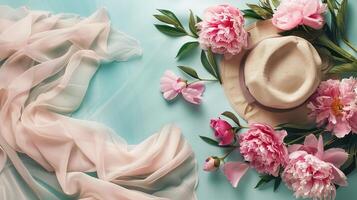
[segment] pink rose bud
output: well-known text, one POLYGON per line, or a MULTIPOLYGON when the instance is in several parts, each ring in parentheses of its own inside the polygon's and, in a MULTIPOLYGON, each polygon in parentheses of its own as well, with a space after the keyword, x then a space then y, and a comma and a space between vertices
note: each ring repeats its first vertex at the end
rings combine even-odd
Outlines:
POLYGON ((206 171, 209 172, 214 171, 219 168, 220 164, 220 159, 217 157, 208 157, 206 160, 203 168, 205 172, 206 171))
POLYGON ((227 121, 220 119, 211 119, 210 126, 210 127, 214 129, 215 133, 214 132, 215 137, 219 140, 219 145, 223 146, 232 144, 234 140, 235 136, 235 134, 232 127, 227 121))

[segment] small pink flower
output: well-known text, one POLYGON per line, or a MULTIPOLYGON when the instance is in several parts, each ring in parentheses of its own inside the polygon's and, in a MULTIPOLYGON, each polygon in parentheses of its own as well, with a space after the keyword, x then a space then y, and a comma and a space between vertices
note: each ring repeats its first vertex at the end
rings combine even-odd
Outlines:
POLYGON ((221 5, 215 6, 209 8, 205 10, 203 21, 197 24, 199 31, 199 41, 202 48, 206 50, 210 48, 214 53, 230 55, 235 55, 239 53, 242 49, 247 47, 248 43, 248 35, 244 27, 244 19, 242 14, 240 10, 230 5, 221 5))
POLYGON ((231 125, 226 121, 219 118, 220 119, 211 119, 210 123, 210 127, 214 129, 215 133, 214 134, 216 138, 220 141, 219 144, 219 145, 223 146, 232 144, 235 138, 235 134, 231 125))
POLYGON ((205 171, 209 172, 214 171, 218 169, 220 165, 220 160, 218 158, 214 157, 210 157, 206 159, 205 162, 203 169, 205 171))
POLYGON ((326 4, 322 3, 321 0, 282 0, 276 11, 273 16, 273 20, 272 21, 275 26, 283 30, 290 30, 300 25, 305 25, 311 27, 315 29, 321 29, 325 22, 323 14, 326 10, 326 4))
POLYGON ((243 157, 246 161, 250 162, 250 166, 254 168, 260 173, 271 174, 269 175, 278 176, 279 174, 279 168, 285 166, 287 161, 288 153, 287 149, 283 141, 287 133, 285 130, 279 131, 275 131, 271 126, 263 124, 254 123, 250 125, 249 131, 239 135, 240 152, 243 157))
POLYGON ((347 184, 346 177, 342 171, 338 169, 348 158, 348 154, 343 149, 337 148, 332 148, 324 151, 323 138, 320 136, 318 140, 314 135, 311 134, 305 138, 305 141, 303 145, 298 144, 290 146, 289 149, 290 154, 288 163, 282 174, 282 178, 288 187, 294 191, 297 198, 307 198, 323 200, 324 199, 334 199, 336 194, 335 184, 342 186, 346 186, 347 184))
POLYGON ((308 106, 311 110, 310 116, 315 118, 318 126, 322 126, 326 125, 326 130, 331 131, 338 137, 341 138, 348 134, 352 131, 353 133, 357 133, 357 95, 356 91, 357 85, 357 80, 352 77, 348 79, 336 80, 329 80, 321 82, 321 83, 314 95, 312 96, 308 106))
POLYGON ((172 71, 166 70, 160 81, 160 89, 163 94, 163 97, 168 100, 171 100, 178 96, 181 93, 185 100, 193 104, 200 104, 202 99, 202 95, 205 89, 204 84, 201 82, 197 82, 189 84, 188 85, 187 81, 175 75, 172 71))

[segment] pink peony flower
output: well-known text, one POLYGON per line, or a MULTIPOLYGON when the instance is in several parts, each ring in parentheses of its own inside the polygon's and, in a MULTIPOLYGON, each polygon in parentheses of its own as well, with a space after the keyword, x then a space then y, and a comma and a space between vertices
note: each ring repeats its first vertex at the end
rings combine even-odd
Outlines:
POLYGON ((332 168, 329 164, 306 152, 302 151, 298 151, 293 153, 289 156, 290 160, 282 175, 282 178, 286 185, 295 192, 294 195, 298 198, 307 198, 323 200, 326 199, 334 199, 336 194, 336 189, 333 183, 333 179, 332 168))
POLYGON ((262 124, 255 123, 250 125, 250 129, 246 132, 239 136, 240 152, 243 157, 246 161, 250 162, 250 166, 254 168, 260 173, 264 173, 269 174, 274 176, 278 176, 280 167, 285 165, 287 161, 288 153, 287 149, 283 141, 287 133, 285 130, 280 131, 276 131, 270 126, 262 124))
POLYGON ((239 53, 242 49, 247 47, 248 43, 248 35, 244 27, 244 19, 242 14, 240 10, 230 5, 220 5, 218 6, 211 7, 205 10, 203 21, 197 24, 199 31, 199 41, 202 48, 206 50, 210 48, 214 53, 230 55, 235 55, 239 53))
POLYGON ((220 119, 211 119, 210 123, 210 127, 214 129, 215 133, 214 134, 216 138, 220 141, 219 144, 219 145, 223 145, 221 146, 232 144, 235 138, 235 134, 231 125, 226 121, 219 118, 220 119))
POLYGON ((342 171, 338 169, 348 158, 348 154, 343 149, 333 148, 324 151, 323 140, 321 136, 318 139, 312 134, 305 138, 305 141, 303 145, 297 144, 289 147, 289 161, 282 174, 282 178, 288 187, 294 191, 297 198, 307 198, 323 200, 324 199, 334 199, 336 194, 335 184, 342 186, 347 186, 346 177, 342 171))
POLYGON ((326 130, 330 131, 338 137, 341 138, 352 131, 353 133, 357 133, 357 95, 356 91, 357 85, 357 80, 352 77, 348 79, 336 80, 329 80, 321 82, 321 83, 314 95, 312 96, 308 106, 311 110, 310 116, 315 118, 318 126, 326 125, 326 130))
POLYGON ((205 171, 209 172, 217 170, 220 165, 220 161, 219 158, 215 157, 210 157, 206 159, 205 162, 203 169, 205 171))
POLYGON ((164 74, 160 81, 160 89, 163 94, 163 97, 168 100, 172 100, 173 99, 181 93, 185 100, 193 104, 200 104, 202 99, 202 95, 205 89, 204 84, 201 82, 197 82, 189 84, 188 85, 187 81, 181 78, 176 75, 171 71, 167 70, 164 74))
POLYGON ((315 29, 321 29, 325 22, 323 14, 326 10, 326 4, 322 3, 321 0, 282 0, 276 11, 273 16, 272 23, 278 28, 284 30, 290 30, 300 25, 305 25, 311 27, 315 29))

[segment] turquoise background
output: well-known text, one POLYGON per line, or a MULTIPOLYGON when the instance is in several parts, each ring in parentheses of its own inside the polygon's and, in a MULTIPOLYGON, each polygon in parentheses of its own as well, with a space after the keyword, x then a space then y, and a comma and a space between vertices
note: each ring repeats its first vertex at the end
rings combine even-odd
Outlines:
MULTIPOLYGON (((179 98, 169 103, 164 100, 159 90, 159 80, 165 70, 170 69, 183 76, 176 67, 178 64, 195 67, 202 77, 209 77, 201 65, 199 59, 199 49, 193 55, 179 61, 175 59, 176 52, 185 41, 193 41, 188 37, 176 38, 171 38, 159 33, 152 25, 157 22, 152 16, 157 8, 163 8, 173 10, 182 21, 187 25, 188 10, 192 9, 196 14, 201 15, 206 7, 219 4, 228 3, 243 9, 248 2, 255 2, 254 0, 244 1, 232 0, 228 1, 210 0, 48 0, 44 1, 36 0, 0 0, 1 4, 9 5, 15 7, 26 6, 32 9, 48 10, 57 13, 62 12, 77 13, 83 16, 88 16, 101 6, 107 8, 111 17, 113 27, 125 32, 138 39, 143 47, 144 53, 142 57, 133 59, 128 62, 105 64, 101 67, 93 79, 86 97, 80 109, 73 115, 78 118, 99 121, 113 128, 122 137, 132 144, 138 143, 157 131, 165 124, 174 123, 182 129, 183 133, 192 146, 199 162, 199 178, 200 182, 197 190, 198 198, 207 200, 224 199, 229 200, 234 199, 249 200, 253 199, 280 200, 295 199, 290 191, 284 186, 280 187, 277 192, 272 192, 272 184, 268 184, 262 189, 253 189, 258 180, 257 173, 252 170, 245 176, 237 189, 232 188, 220 171, 212 174, 206 173, 201 170, 203 162, 207 156, 224 154, 220 149, 207 145, 200 140, 198 135, 205 135, 210 136, 212 132, 209 127, 209 119, 216 117, 225 110, 232 110, 224 95, 221 86, 217 83, 207 83, 203 103, 199 106, 194 106, 179 98)), ((354 172, 349 178, 349 187, 338 189, 337 200, 356 199, 357 193, 357 176, 354 172)), ((348 20, 348 33, 353 43, 357 44, 357 23, 348 20)), ((350 1, 349 9, 350 13, 348 19, 357 19, 357 14, 352 10, 357 10, 357 1, 350 1)))

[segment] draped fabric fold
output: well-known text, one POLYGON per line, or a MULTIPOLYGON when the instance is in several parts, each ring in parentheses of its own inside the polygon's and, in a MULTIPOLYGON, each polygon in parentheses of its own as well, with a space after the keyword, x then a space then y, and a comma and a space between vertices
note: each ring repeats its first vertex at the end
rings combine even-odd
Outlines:
MULTIPOLYGON (((130 146, 109 128, 99 123, 71 118, 69 115, 79 107, 84 97, 91 79, 101 62, 116 61, 125 61, 131 57, 141 55, 141 48, 136 40, 125 34, 111 28, 109 17, 104 9, 100 9, 88 18, 82 18, 75 15, 65 14, 53 15, 47 12, 26 10, 26 8, 14 9, 4 6, 0 8, 0 57, 2 61, 0 69, 0 132, 6 142, 12 149, 27 155, 48 171, 55 173, 59 184, 66 195, 78 195, 80 199, 90 200, 94 199, 105 200, 151 200, 155 199, 190 200, 196 199, 195 192, 197 181, 196 162, 191 148, 176 126, 168 125, 138 145, 130 146), (96 172, 97 177, 89 175, 88 172, 96 172)), ((25 182, 31 186, 39 199, 47 199, 37 183, 33 179, 25 182)), ((15 156, 10 156, 9 149, 0 152, 0 167, 4 165, 7 153, 14 165, 15 156)))

